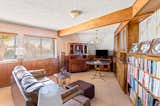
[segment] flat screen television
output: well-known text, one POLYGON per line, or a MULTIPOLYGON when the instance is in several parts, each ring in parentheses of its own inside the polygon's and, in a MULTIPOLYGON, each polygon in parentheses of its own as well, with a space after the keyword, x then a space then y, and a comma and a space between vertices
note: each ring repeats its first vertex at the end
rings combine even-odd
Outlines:
POLYGON ((96 57, 99 58, 104 58, 108 57, 108 52, 110 51, 106 50, 96 50, 96 57))

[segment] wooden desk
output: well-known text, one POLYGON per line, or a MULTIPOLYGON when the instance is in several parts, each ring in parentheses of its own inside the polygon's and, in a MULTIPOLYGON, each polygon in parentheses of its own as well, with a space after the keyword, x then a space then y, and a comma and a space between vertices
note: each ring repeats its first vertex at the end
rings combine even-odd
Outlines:
POLYGON ((96 60, 108 62, 111 64, 104 65, 100 65, 99 69, 100 67, 100 71, 108 71, 106 72, 111 71, 112 57, 108 57, 106 58, 94 58, 94 61, 98 61, 96 60))

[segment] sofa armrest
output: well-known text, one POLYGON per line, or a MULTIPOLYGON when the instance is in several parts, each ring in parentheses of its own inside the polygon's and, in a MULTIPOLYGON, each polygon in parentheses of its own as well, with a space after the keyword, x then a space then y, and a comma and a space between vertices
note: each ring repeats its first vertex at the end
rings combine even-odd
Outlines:
POLYGON ((47 76, 46 75, 46 71, 44 69, 40 69, 38 70, 29 70, 29 71, 35 78, 39 78, 47 76))
POLYGON ((64 103, 69 100, 73 98, 78 95, 82 94, 82 91, 80 90, 78 85, 77 85, 73 87, 69 89, 68 89, 65 91, 61 93, 62 100, 63 102, 64 103))

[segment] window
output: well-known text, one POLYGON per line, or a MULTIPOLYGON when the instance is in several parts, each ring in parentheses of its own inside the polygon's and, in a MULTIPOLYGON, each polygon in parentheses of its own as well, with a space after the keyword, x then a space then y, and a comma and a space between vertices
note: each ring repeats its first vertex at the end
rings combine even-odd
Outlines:
POLYGON ((45 38, 41 38, 31 37, 25 36, 24 39, 24 44, 25 52, 26 50, 25 57, 23 58, 28 59, 36 59, 45 58, 49 58, 54 57, 55 53, 55 44, 54 46, 55 40, 53 39, 45 38))
POLYGON ((16 36, 13 36, 5 34, 0 34, 0 61, 12 59, 15 59, 16 57, 15 53, 16 43, 16 36))
POLYGON ((51 58, 55 57, 55 39, 47 38, 41 38, 25 36, 17 36, 0 34, 0 61, 15 59, 16 59, 17 55, 16 57, 16 51, 17 49, 15 48, 24 48, 25 52, 24 52, 25 54, 23 58, 26 59, 38 59, 47 58, 51 58))
POLYGON ((45 58, 54 57, 55 55, 55 41, 53 39, 49 39, 45 38, 46 39, 41 39, 41 46, 42 44, 41 48, 42 46, 41 53, 43 58, 45 58))

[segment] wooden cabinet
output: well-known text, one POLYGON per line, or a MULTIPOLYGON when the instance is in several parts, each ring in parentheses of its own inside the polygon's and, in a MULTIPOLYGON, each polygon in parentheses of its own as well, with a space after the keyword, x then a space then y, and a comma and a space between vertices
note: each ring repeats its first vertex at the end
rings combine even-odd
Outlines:
POLYGON ((83 43, 69 43, 68 46, 68 50, 70 55, 73 54, 71 55, 76 55, 80 53, 83 55, 86 55, 88 52, 87 44, 83 43))
POLYGON ((86 66, 86 61, 90 60, 87 58, 81 58, 77 59, 69 59, 69 70, 68 68, 69 72, 81 72, 88 71, 89 70, 89 66, 87 64, 86 66))
POLYGON ((66 59, 67 64, 67 68, 69 72, 79 72, 88 71, 89 69, 89 68, 86 64, 86 60, 87 62, 90 58, 89 56, 88 58, 87 52, 88 54, 88 49, 87 44, 83 43, 68 43, 68 48, 69 54, 66 59))

